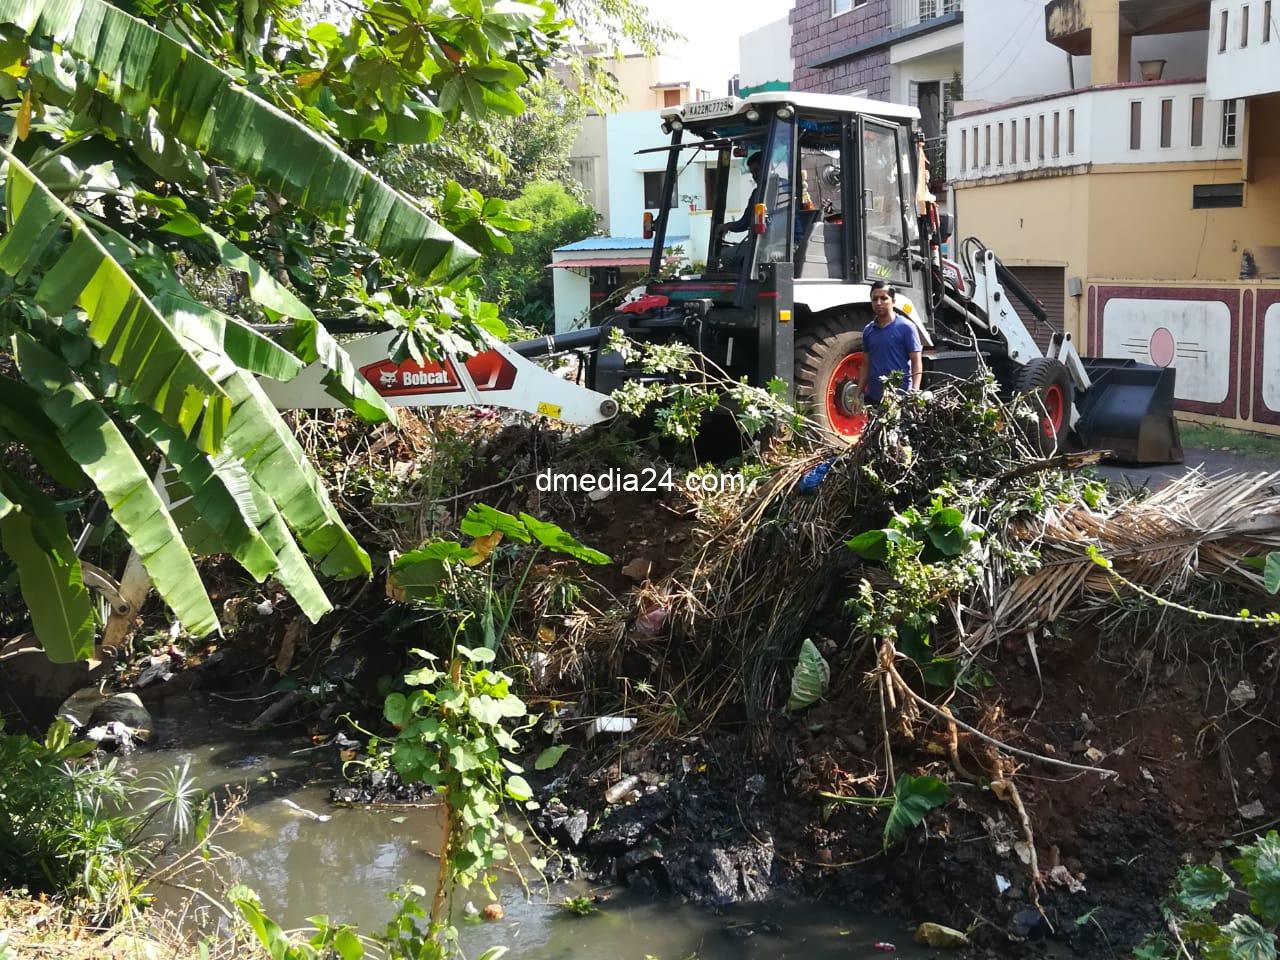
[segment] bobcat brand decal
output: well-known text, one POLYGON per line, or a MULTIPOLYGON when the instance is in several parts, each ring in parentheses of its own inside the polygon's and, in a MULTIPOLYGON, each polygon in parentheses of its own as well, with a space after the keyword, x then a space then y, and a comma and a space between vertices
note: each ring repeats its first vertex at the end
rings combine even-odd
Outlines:
MULTIPOLYGON (((361 367, 360 371, 382 396, 405 396, 453 392, 463 390, 452 362, 420 364, 411 360, 397 364, 388 359, 361 367)), ((516 376, 516 367, 496 351, 487 351, 469 358, 464 364, 478 391, 487 392, 508 390, 513 386, 516 376)))

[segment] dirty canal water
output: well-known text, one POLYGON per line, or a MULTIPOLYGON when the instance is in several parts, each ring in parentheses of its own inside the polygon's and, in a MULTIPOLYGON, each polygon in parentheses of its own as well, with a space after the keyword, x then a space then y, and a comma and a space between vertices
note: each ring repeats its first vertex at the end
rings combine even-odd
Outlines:
MULTIPOLYGON (((301 737, 244 730, 222 719, 222 705, 199 696, 167 703, 155 711, 156 748, 130 757, 130 764, 144 773, 186 763, 201 788, 242 785, 248 789, 241 827, 219 839, 230 858, 217 866, 219 884, 242 882, 258 892, 267 911, 287 929, 307 927, 306 918, 319 914, 372 931, 381 929, 395 909, 386 894, 408 881, 433 888, 440 826, 434 807, 330 805, 327 794, 335 783, 331 749, 309 750, 301 737)), ((586 960, 592 958, 683 960, 872 958, 887 956, 880 944, 893 943, 898 958, 922 958, 934 954, 911 943, 911 932, 903 923, 815 905, 778 902, 715 910, 576 886, 532 884, 527 892, 512 874, 503 874, 498 891, 506 916, 496 923, 461 923, 462 947, 472 957, 490 946, 505 945, 518 960, 586 960), (558 905, 565 897, 603 892, 608 898, 597 914, 573 916, 558 905)), ((161 891, 159 905, 183 914, 185 903, 173 891, 161 891)), ((483 908, 486 895, 477 889, 474 904, 483 908)))

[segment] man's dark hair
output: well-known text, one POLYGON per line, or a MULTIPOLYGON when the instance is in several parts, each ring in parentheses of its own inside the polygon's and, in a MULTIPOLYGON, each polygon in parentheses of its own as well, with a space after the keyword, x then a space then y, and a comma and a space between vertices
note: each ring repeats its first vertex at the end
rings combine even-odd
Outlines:
POLYGON ((756 150, 749 154, 746 159, 746 163, 749 167, 753 163, 760 163, 762 160, 762 151, 756 150))
POLYGON ((886 290, 891 299, 896 299, 897 291, 896 287, 882 280, 876 280, 871 284, 870 289, 871 293, 881 289, 886 290))

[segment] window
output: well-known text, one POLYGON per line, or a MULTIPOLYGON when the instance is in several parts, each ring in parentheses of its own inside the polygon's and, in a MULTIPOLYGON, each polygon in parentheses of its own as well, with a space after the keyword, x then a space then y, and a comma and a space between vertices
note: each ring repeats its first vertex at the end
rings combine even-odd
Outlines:
MULTIPOLYGON (((907 261, 901 254, 908 239, 905 230, 902 185, 899 170, 900 159, 896 129, 863 119, 862 162, 862 186, 864 193, 864 246, 867 276, 905 282, 909 279, 907 261)), ((787 250, 791 245, 791 237, 781 238, 787 250)))
MULTIPOLYGON (((662 195, 662 187, 665 176, 665 171, 656 171, 652 172, 644 172, 643 176, 644 182, 644 205, 646 210, 659 208, 663 206, 662 195)), ((672 205, 676 202, 675 183, 670 190, 672 205)))
POLYGON ((1141 149, 1141 135, 1142 105, 1140 101, 1132 101, 1130 107, 1130 150, 1137 150, 1141 149))
POLYGON ((1040 162, 1043 162, 1045 158, 1045 119, 1044 115, 1038 115, 1038 132, 1037 157, 1040 162))
POLYGON ((1241 48, 1247 47, 1249 36, 1249 5, 1245 4, 1241 9, 1241 31, 1240 44, 1241 48))
POLYGON ((990 166, 991 162, 991 127, 989 124, 984 127, 984 166, 990 166))
POLYGON ((594 198, 595 182, 595 157, 586 157, 584 158, 571 158, 569 162, 570 166, 570 176, 579 183, 588 197, 594 198))
POLYGON ((978 127, 972 129, 972 165, 975 170, 979 168, 979 144, 978 127))
POLYGON ((1067 154, 1074 154, 1075 150, 1075 110, 1071 108, 1068 112, 1067 154))
POLYGON ((1052 152, 1052 157, 1056 159, 1060 154, 1060 130, 1061 126, 1060 119, 1060 113, 1055 111, 1053 115, 1053 129, 1052 152))
POLYGON ((1005 134, 1004 133, 1005 127, 1004 123, 999 123, 997 134, 997 166, 1003 166, 1004 162, 1005 134))
POLYGON ((1224 100, 1222 106, 1221 147, 1235 147, 1237 143, 1237 125, 1238 113, 1237 108, 1238 100, 1224 100))
POLYGON ((1221 12, 1219 38, 1219 45, 1218 52, 1223 54, 1226 50, 1228 41, 1227 37, 1229 25, 1229 11, 1225 9, 1221 12))
POLYGON ((1191 118, 1190 147, 1202 147, 1204 142, 1203 132, 1204 128, 1204 111, 1205 97, 1193 97, 1191 104, 1191 118))
POLYGON ((710 210, 714 209, 717 194, 718 178, 719 168, 714 164, 709 164, 705 167, 704 174, 704 186, 705 198, 704 209, 710 210))
POLYGON ((663 91, 664 107, 675 107, 681 105, 681 91, 678 89, 667 89, 663 91))
POLYGON ((1166 149, 1172 147, 1173 99, 1162 99, 1161 104, 1160 135, 1160 147, 1166 149))
POLYGON ((1193 209, 1204 209, 1238 207, 1243 207, 1243 183, 1233 183, 1231 184, 1206 184, 1193 186, 1193 209))
POLYGON ((1263 7, 1263 32, 1262 43, 1268 43, 1271 41, 1272 31, 1272 0, 1265 0, 1263 7))
POLYGON ((837 16, 849 12, 854 9, 865 5, 868 0, 832 0, 832 16, 837 16))
POLYGON ((967 161, 968 139, 966 130, 962 130, 960 144, 960 167, 962 173, 967 169, 967 161))
POLYGON ((1024 120, 1024 161, 1030 164, 1031 158, 1031 120, 1027 116, 1024 120))

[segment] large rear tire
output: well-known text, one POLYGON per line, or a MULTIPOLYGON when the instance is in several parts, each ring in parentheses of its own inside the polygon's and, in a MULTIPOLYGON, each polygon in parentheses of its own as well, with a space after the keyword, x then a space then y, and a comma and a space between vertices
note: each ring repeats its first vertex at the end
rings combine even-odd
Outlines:
POLYGON ((828 439, 852 445, 859 440, 867 424, 867 413, 856 400, 856 385, 864 355, 862 349, 862 329, 865 324, 859 317, 846 314, 819 322, 797 339, 795 346, 795 395, 798 404, 828 439))
POLYGON ((1015 384, 1015 394, 1027 397, 1035 417, 1035 424, 1029 432, 1032 444, 1042 456, 1048 457, 1065 449, 1070 429, 1070 413, 1074 400, 1074 388, 1069 372, 1061 362, 1055 359, 1042 357, 1034 359, 1021 369, 1015 384))

